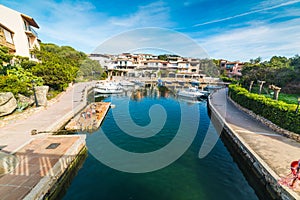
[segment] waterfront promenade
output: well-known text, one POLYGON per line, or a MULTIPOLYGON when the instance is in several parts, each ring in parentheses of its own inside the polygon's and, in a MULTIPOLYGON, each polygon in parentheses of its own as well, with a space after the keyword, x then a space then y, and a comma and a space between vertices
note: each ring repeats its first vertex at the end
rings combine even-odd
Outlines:
POLYGON ((86 105, 86 97, 83 91, 87 87, 92 83, 80 83, 69 87, 66 91, 61 94, 46 107, 41 107, 35 108, 35 111, 31 114, 23 118, 19 118, 10 120, 4 126, 0 127, 0 146, 2 151, 9 153, 13 153, 27 144, 32 140, 36 138, 44 137, 49 134, 50 131, 55 131, 59 128, 70 119, 75 112, 82 108, 86 105), (31 135, 31 131, 35 129, 39 132, 45 132, 40 134, 35 135, 31 135))
POLYGON ((6 172, 0 176, 0 196, 2 200, 19 199, 40 199, 56 186, 57 181, 66 170, 70 168, 71 164, 75 160, 77 156, 85 147, 85 135, 70 135, 52 136, 53 131, 57 130, 69 120, 75 114, 85 107, 86 103, 87 88, 91 87, 92 83, 80 83, 69 87, 67 90, 51 101, 47 107, 32 108, 28 114, 28 111, 15 118, 8 120, 3 120, 0 130, 0 144, 1 148, 0 155, 0 161, 5 164, 5 162, 10 163, 6 167, 6 172), (18 161, 11 162, 11 159, 5 160, 5 155, 13 154, 18 161), (34 129, 39 133, 35 135, 31 134, 34 129))
MULTIPOLYGON (((271 175, 277 180, 285 176, 290 173, 290 164, 292 161, 300 159, 300 143, 285 137, 275 132, 260 122, 256 120, 244 112, 239 110, 226 96, 226 89, 221 89, 211 95, 209 100, 210 104, 218 113, 224 121, 224 126, 228 126, 238 139, 256 158, 271 175)), ((300 190, 298 185, 295 191, 285 187, 286 190, 296 199, 300 199, 300 190)))

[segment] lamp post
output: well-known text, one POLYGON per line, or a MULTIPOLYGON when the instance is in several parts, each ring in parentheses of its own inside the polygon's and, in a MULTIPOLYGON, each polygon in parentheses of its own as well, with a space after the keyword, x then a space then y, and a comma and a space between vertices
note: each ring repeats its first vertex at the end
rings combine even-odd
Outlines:
POLYGON ((32 88, 33 90, 35 103, 36 107, 40 106, 38 104, 35 88, 34 86, 35 84, 34 80, 30 81, 32 82, 32 88))
POLYGON ((300 97, 298 97, 298 104, 296 109, 296 113, 298 113, 299 109, 300 101, 300 97))

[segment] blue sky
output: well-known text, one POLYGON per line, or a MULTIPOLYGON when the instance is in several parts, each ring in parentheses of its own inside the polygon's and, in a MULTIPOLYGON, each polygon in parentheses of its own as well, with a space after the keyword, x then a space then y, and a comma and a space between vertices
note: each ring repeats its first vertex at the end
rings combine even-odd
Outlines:
MULTIPOLYGON (((97 1, 45 0, 41 1, 31 0, 16 1, 12 0, 0 0, 1 4, 33 17, 41 27, 37 31, 41 40, 46 43, 54 43, 60 45, 69 45, 83 52, 90 53, 107 41, 111 41, 120 34, 124 34, 123 40, 118 40, 119 48, 129 45, 128 36, 143 37, 143 46, 154 48, 153 40, 146 41, 145 36, 148 29, 144 31, 136 31, 132 34, 133 30, 149 27, 162 28, 162 32, 153 32, 153 37, 159 41, 167 43, 175 52, 179 45, 183 44, 181 48, 185 47, 183 42, 178 40, 174 32, 184 35, 205 51, 209 57, 245 61, 260 56, 265 60, 275 55, 291 57, 300 53, 300 0, 214 0, 190 0, 176 1, 172 0, 144 1, 133 0, 127 1, 123 0, 97 1), (173 35, 169 37, 160 37, 168 29, 173 35)), ((197 50, 190 47, 186 47, 186 54, 197 50)))

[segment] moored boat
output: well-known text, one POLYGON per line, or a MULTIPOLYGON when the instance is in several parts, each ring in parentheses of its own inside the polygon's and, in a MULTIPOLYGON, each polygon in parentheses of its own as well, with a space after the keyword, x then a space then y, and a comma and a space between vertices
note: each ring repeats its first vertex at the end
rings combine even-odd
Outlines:
POLYGON ((98 82, 95 86, 94 91, 96 93, 105 94, 109 94, 122 93, 123 91, 123 87, 114 83, 110 82, 106 83, 99 84, 98 82))
POLYGON ((136 85, 132 82, 125 80, 123 82, 122 80, 119 84, 122 86, 132 86, 136 85))
POLYGON ((143 82, 139 80, 134 80, 133 82, 137 85, 141 87, 144 87, 145 86, 145 82, 143 82))
POLYGON ((208 85, 203 89, 207 91, 215 90, 223 88, 222 86, 218 85, 208 85))
POLYGON ((177 93, 178 96, 190 98, 204 98, 208 96, 208 94, 206 92, 198 90, 199 89, 195 88, 191 87, 193 88, 187 88, 189 89, 182 90, 177 93))

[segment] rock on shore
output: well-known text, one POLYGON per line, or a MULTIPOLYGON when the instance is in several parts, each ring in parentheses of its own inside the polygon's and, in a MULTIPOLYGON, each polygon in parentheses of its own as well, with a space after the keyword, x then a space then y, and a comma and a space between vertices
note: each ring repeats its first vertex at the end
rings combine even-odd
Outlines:
POLYGON ((9 92, 5 92, 7 93, 0 93, 0 116, 4 116, 12 113, 17 107, 17 101, 14 96, 13 93, 9 92))
POLYGON ((49 86, 36 86, 35 88, 37 101, 39 106, 47 106, 47 95, 49 88, 49 86))

